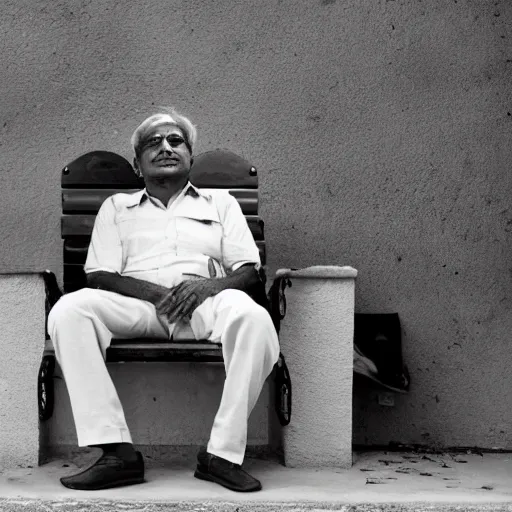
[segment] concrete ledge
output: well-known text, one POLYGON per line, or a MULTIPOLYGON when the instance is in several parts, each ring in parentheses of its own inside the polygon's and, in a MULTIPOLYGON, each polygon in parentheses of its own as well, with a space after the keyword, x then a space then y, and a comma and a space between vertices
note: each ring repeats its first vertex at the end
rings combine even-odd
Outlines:
POLYGON ((292 385, 292 411, 290 424, 283 428, 283 445, 285 464, 289 467, 328 467, 349 468, 352 463, 352 386, 355 277, 358 273, 350 267, 321 266, 292 271, 287 269, 279 271, 277 275, 290 277, 293 286, 285 290, 287 307, 286 314, 281 323, 280 344, 289 368, 292 385))
POLYGON ((279 269, 276 273, 276 278, 284 277, 297 278, 318 278, 341 279, 355 279, 357 276, 357 270, 349 266, 312 266, 301 269, 279 269))
POLYGON ((2 275, 0 277, 0 358, 0 468, 33 466, 38 464, 39 450, 39 425, 37 391, 37 378, 44 346, 45 326, 45 292, 43 278, 38 274, 2 275))

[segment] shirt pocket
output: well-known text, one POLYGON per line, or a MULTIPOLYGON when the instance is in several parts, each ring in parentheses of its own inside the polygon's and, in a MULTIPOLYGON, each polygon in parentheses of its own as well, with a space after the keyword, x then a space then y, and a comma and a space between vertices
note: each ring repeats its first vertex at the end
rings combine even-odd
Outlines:
POLYGON ((154 252, 156 247, 161 244, 165 234, 162 229, 162 223, 157 219, 138 214, 139 215, 126 214, 119 218, 117 223, 123 250, 123 258, 125 261, 129 258, 143 258, 146 254, 154 252))
POLYGON ((192 216, 182 216, 176 217, 177 252, 179 256, 195 256, 203 255, 214 259, 220 262, 222 253, 222 226, 217 220, 192 216))

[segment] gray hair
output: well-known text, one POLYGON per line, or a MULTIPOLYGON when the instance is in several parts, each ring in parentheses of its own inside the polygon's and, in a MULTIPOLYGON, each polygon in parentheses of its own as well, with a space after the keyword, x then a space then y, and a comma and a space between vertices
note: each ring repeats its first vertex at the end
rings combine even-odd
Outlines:
POLYGON ((154 126, 164 123, 171 123, 176 125, 183 133, 187 145, 192 155, 197 139, 197 129, 188 118, 180 114, 173 107, 161 107, 158 112, 145 119, 135 130, 131 138, 131 144, 136 156, 139 156, 141 141, 146 133, 154 126))

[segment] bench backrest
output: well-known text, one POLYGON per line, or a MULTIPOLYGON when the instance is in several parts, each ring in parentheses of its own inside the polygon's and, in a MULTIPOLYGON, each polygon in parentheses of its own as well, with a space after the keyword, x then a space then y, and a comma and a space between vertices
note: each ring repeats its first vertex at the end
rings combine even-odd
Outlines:
MULTIPOLYGON (((86 283, 83 267, 96 214, 103 201, 109 196, 118 192, 133 192, 144 188, 144 181, 136 176, 130 163, 125 159, 117 154, 105 151, 94 151, 81 156, 64 168, 62 172, 62 207, 61 230, 63 243, 64 279, 64 291, 67 293, 84 287, 86 283)), ((260 252, 262 264, 266 263, 266 256, 263 221, 258 217, 258 180, 256 168, 239 156, 226 150, 214 150, 196 156, 191 170, 190 181, 197 187, 208 189, 227 189, 239 202, 260 252)))

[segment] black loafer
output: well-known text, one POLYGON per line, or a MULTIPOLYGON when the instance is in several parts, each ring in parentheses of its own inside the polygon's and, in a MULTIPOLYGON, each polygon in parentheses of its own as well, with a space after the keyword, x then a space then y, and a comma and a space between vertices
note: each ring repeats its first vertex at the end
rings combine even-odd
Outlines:
POLYGON ((68 488, 78 490, 99 490, 128 485, 136 484, 144 482, 144 462, 140 452, 136 452, 137 460, 128 462, 111 453, 104 454, 91 466, 80 473, 60 479, 61 483, 68 488))
POLYGON ((234 463, 206 452, 207 451, 203 451, 198 454, 198 463, 194 476, 199 479, 205 480, 217 483, 233 491, 242 492, 252 492, 261 490, 261 483, 242 469, 240 465, 234 463))

